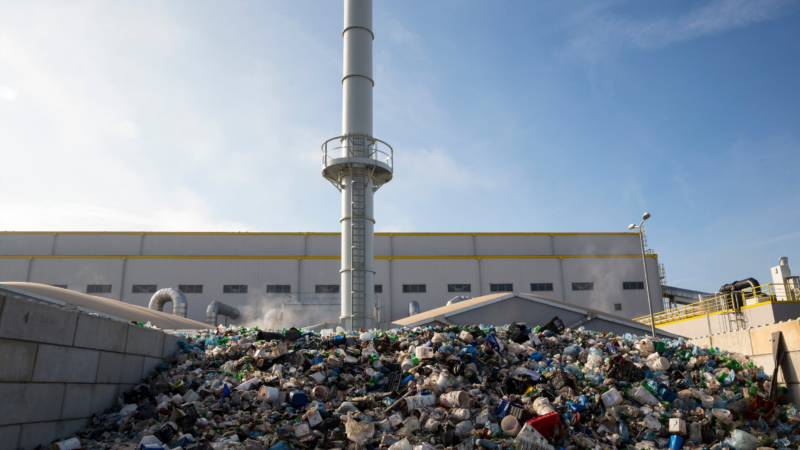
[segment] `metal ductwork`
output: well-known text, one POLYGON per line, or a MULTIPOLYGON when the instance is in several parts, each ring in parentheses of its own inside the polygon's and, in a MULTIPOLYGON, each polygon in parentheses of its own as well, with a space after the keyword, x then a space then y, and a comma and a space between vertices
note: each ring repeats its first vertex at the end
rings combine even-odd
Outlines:
MULTIPOLYGON (((720 288, 719 292, 725 294, 743 290, 743 289, 754 288, 760 286, 759 282, 753 278, 749 278, 744 280, 734 282, 730 284, 725 284, 720 288)), ((760 289, 757 289, 756 292, 760 294, 760 289)))
POLYGON ((187 317, 187 306, 188 304, 184 293, 178 289, 170 287, 159 290, 153 295, 149 303, 148 308, 153 310, 162 311, 165 304, 169 302, 173 302, 173 315, 179 316, 185 318, 187 317))
POLYGON ((408 306, 409 316, 411 316, 416 315, 420 313, 419 303, 416 301, 411 301, 408 306))
POLYGON ((757 287, 761 285, 755 278, 749 278, 744 280, 738 281, 728 284, 722 286, 719 291, 720 294, 730 294, 732 298, 734 307, 736 311, 739 311, 743 305, 741 291, 744 289, 754 288, 754 293, 757 297, 762 293, 760 288, 757 287))
POLYGON ((450 305, 453 304, 467 300, 471 299, 473 297, 461 296, 457 296, 448 301, 446 305, 450 305))
POLYGON ((224 304, 218 301, 214 301, 207 307, 206 318, 206 324, 215 327, 217 326, 217 319, 219 315, 225 316, 236 320, 239 316, 239 311, 238 309, 224 304))

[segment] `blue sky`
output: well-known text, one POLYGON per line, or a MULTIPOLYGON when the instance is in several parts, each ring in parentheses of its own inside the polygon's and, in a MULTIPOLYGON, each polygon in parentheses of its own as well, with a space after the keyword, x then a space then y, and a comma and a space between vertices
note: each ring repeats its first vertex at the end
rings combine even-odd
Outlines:
MULTIPOLYGON (((643 1, 375 1, 375 135, 395 148, 395 178, 376 195, 377 231, 507 231, 514 232, 621 231, 648 210, 648 242, 666 266, 669 284, 711 292, 724 283, 752 276, 768 283, 768 268, 786 255, 800 274, 800 53, 800 2, 778 0, 643 1)), ((338 1, 28 1, 0 0, 0 230, 140 230, 339 231, 339 193, 320 176, 320 144, 341 131, 342 2, 338 1)))

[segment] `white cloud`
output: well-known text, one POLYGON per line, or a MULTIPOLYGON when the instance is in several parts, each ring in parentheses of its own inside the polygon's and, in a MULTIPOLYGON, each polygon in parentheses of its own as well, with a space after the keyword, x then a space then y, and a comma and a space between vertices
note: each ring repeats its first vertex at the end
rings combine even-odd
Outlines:
POLYGON ((15 89, 5 86, 0 86, 0 99, 11 102, 15 101, 17 97, 17 92, 15 89))
POLYGON ((715 0, 677 17, 664 17, 648 20, 635 20, 615 15, 602 11, 582 17, 578 23, 574 24, 581 32, 568 44, 568 53, 592 62, 604 59, 615 54, 631 50, 652 50, 676 43, 722 33, 761 22, 773 20, 797 9, 798 3, 787 0, 715 0))

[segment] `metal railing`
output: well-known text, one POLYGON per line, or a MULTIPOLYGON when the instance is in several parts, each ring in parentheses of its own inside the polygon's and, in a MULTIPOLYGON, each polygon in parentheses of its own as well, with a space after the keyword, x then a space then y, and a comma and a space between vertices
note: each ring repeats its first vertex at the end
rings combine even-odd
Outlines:
POLYGON ((327 167, 330 160, 348 157, 364 157, 388 165, 393 171, 393 150, 391 146, 385 142, 369 136, 363 135, 346 135, 332 138, 324 142, 321 147, 323 155, 323 165, 327 167))
MULTIPOLYGON (((737 311, 743 307, 751 306, 762 303, 793 301, 800 301, 800 285, 796 283, 786 283, 782 284, 768 284, 746 289, 730 294, 717 294, 712 297, 699 302, 667 310, 654 314, 655 325, 657 326, 688 319, 696 318, 710 314, 737 311)), ((643 324, 650 325, 650 315, 632 319, 643 324)))

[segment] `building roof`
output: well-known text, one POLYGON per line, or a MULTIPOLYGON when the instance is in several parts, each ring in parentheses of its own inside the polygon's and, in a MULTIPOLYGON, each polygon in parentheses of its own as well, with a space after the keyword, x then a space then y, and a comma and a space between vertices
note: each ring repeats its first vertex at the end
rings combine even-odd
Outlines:
POLYGON ((22 293, 29 293, 46 301, 54 300, 97 312, 113 318, 131 322, 140 322, 145 323, 149 322, 158 328, 170 330, 185 330, 206 329, 210 327, 204 323, 147 308, 110 299, 89 295, 66 289, 37 283, 17 282, 0 282, 0 289, 8 288, 12 291, 25 291, 22 293))
MULTIPOLYGON (((498 305, 503 302, 514 299, 526 300, 531 302, 531 306, 538 305, 546 306, 568 312, 573 316, 578 315, 584 318, 571 323, 564 319, 564 325, 573 328, 584 326, 589 329, 594 329, 591 323, 594 321, 614 324, 617 328, 621 327, 629 332, 643 334, 652 332, 650 327, 626 318, 562 301, 530 293, 498 293, 475 298, 431 310, 393 322, 396 326, 412 327, 440 323, 448 323, 451 319, 458 324, 457 316, 479 308, 483 308, 493 305, 498 305)), ((657 334, 666 337, 680 337, 677 335, 656 329, 657 334)), ((517 322, 525 324, 526 320, 522 317, 517 322)))

